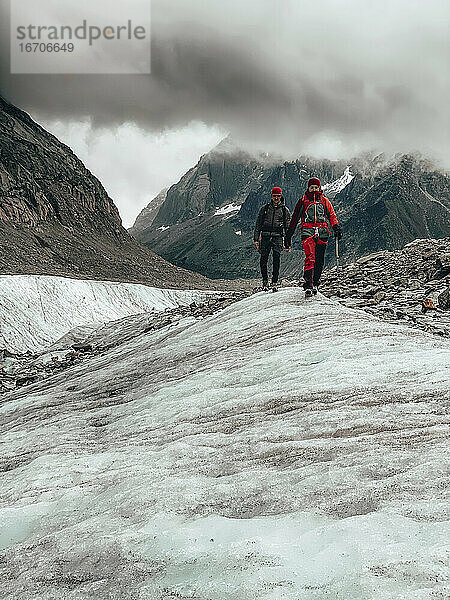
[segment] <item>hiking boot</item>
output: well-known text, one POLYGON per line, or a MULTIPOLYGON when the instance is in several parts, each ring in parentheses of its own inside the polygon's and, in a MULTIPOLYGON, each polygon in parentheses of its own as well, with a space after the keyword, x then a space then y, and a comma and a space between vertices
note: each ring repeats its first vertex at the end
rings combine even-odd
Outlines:
POLYGON ((309 269, 305 271, 304 272, 304 280, 303 287, 305 290, 308 289, 312 289, 313 285, 313 269, 309 269))
POLYGON ((313 290, 309 288, 308 287, 305 291, 305 298, 311 298, 313 294, 313 290))
POLYGON ((312 290, 312 294, 315 295, 317 295, 318 291, 318 287, 317 286, 313 286, 312 290))
POLYGON ((271 284, 272 290, 273 292, 277 292, 278 290, 278 282, 272 282, 271 284))
POLYGON ((268 281, 267 280, 263 280, 263 285, 262 283, 263 291, 268 291, 269 287, 268 281))

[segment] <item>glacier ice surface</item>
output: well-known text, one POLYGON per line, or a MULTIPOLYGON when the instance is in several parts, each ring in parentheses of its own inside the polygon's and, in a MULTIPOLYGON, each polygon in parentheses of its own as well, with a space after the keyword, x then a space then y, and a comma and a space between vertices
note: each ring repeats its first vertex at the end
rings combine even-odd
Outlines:
POLYGON ((316 600, 429 600, 448 597, 448 456, 449 342, 399 324, 384 323, 370 315, 344 307, 321 295, 306 303, 299 288, 285 288, 277 294, 256 294, 200 321, 184 320, 160 330, 139 336, 40 383, 7 394, 0 405, 2 484, 0 491, 0 597, 36 600, 77 599, 316 600))

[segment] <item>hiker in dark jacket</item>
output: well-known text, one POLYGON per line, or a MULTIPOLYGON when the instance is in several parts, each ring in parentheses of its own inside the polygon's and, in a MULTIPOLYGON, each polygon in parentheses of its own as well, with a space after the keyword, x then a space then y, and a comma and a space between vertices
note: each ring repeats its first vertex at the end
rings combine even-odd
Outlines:
POLYGON ((280 266, 280 256, 283 249, 283 239, 286 234, 287 228, 291 218, 290 211, 285 205, 280 186, 272 188, 272 198, 271 202, 263 206, 259 212, 254 232, 254 246, 260 253, 260 265, 263 282, 263 289, 268 290, 268 276, 267 265, 270 252, 272 249, 273 261, 272 288, 276 292, 278 282, 280 266))
POLYGON ((291 240, 299 221, 301 222, 300 228, 302 244, 305 253, 304 276, 304 287, 306 296, 316 294, 324 264, 325 252, 331 232, 328 228, 327 220, 328 220, 336 238, 341 239, 342 231, 330 200, 324 196, 319 179, 313 177, 308 180, 308 188, 303 197, 296 204, 285 239, 285 248, 290 252, 291 240))

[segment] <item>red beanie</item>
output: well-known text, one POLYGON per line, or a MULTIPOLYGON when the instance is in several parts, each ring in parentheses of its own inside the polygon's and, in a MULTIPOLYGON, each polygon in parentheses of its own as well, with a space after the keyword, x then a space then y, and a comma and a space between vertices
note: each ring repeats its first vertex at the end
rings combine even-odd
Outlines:
POLYGON ((272 192, 272 194, 278 194, 282 195, 282 189, 279 187, 273 187, 272 192))
POLYGON ((308 184, 308 190, 311 185, 316 185, 320 187, 321 185, 320 180, 317 178, 313 177, 309 179, 308 184))

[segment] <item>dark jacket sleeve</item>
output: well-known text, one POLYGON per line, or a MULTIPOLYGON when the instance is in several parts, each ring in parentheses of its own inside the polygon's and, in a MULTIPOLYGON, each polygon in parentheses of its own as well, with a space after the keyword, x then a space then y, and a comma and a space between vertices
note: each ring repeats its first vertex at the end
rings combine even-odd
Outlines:
POLYGON ((260 210, 257 219, 254 231, 254 238, 253 236, 254 241, 259 241, 263 223, 264 215, 264 205, 260 210))
POLYGON ((298 200, 298 201, 295 207, 291 218, 286 236, 286 239, 289 243, 290 246, 290 242, 300 219, 300 215, 303 204, 303 198, 298 200))
POLYGON ((286 238, 289 228, 289 224, 292 217, 291 213, 288 207, 285 206, 286 216, 286 230, 284 231, 284 235, 286 238))

